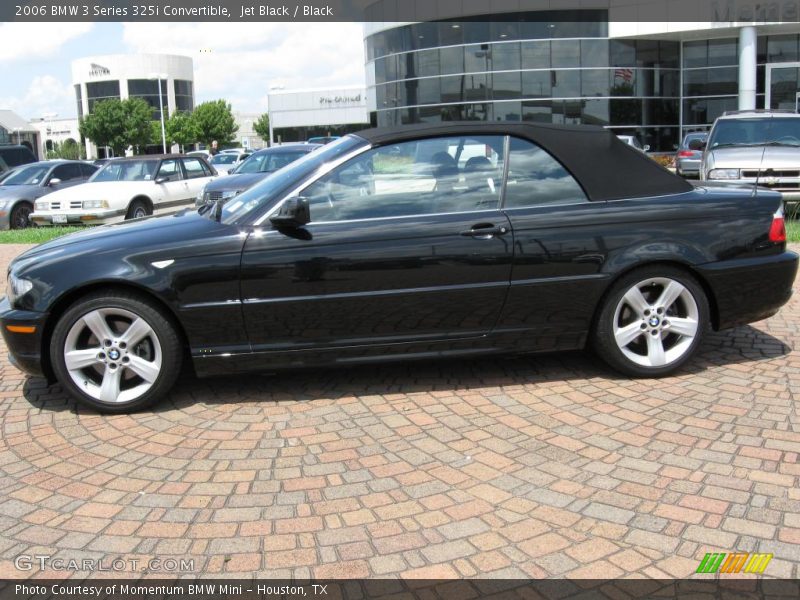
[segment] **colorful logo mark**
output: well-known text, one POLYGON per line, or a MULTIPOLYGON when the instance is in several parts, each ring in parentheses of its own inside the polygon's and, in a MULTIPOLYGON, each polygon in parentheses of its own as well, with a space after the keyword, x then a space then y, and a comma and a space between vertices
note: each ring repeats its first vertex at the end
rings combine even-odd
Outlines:
POLYGON ((706 553, 695 572, 700 573, 763 573, 769 563, 774 555, 770 553, 734 553, 730 554, 722 553, 706 553))

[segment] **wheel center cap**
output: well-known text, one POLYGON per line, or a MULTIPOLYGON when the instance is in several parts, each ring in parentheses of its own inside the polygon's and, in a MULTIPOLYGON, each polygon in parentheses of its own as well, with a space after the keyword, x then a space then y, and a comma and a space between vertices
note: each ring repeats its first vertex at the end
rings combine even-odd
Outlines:
POLYGON ((111 349, 108 353, 108 357, 112 360, 117 360, 120 358, 120 354, 119 350, 115 349, 111 349))
POLYGON ((660 321, 658 317, 654 316, 649 319, 649 325, 652 327, 656 327, 659 325, 660 321))

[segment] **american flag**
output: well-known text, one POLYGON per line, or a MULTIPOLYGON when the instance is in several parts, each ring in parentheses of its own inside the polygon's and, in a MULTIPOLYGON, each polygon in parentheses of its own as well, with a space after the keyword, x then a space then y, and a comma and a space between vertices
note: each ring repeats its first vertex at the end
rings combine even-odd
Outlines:
POLYGON ((621 79, 627 83, 631 82, 633 77, 633 70, 630 68, 617 68, 614 72, 614 76, 615 80, 617 79, 621 79))

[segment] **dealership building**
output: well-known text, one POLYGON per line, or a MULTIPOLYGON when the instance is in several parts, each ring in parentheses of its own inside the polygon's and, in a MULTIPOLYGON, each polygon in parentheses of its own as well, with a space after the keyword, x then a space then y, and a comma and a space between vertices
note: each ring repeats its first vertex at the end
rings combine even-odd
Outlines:
MULTIPOLYGON (((73 61, 71 65, 72 79, 76 97, 78 118, 91 113, 95 103, 108 99, 125 99, 135 97, 143 99, 153 108, 153 120, 160 120, 162 104, 165 111, 165 119, 175 111, 192 111, 194 107, 194 86, 193 63, 191 57, 162 54, 136 54, 132 55, 113 55, 86 57, 73 61)), ((91 142, 86 141, 87 156, 94 157, 105 154, 103 149, 97 149, 91 142)))
POLYGON ((341 88, 298 90, 271 89, 268 96, 268 108, 271 131, 271 139, 273 143, 302 142, 311 137, 324 136, 338 136, 369 127, 370 121, 367 109, 366 93, 364 87, 343 87, 341 88))
POLYGON ((800 91, 800 22, 745 23, 715 22, 618 22, 609 17, 610 10, 587 10, 519 12, 491 16, 477 14, 451 21, 415 22, 370 22, 364 24, 368 111, 377 126, 453 120, 512 121, 595 124, 608 127, 620 134, 632 134, 656 151, 673 150, 686 132, 707 129, 722 112, 740 109, 765 108, 796 110, 800 91))

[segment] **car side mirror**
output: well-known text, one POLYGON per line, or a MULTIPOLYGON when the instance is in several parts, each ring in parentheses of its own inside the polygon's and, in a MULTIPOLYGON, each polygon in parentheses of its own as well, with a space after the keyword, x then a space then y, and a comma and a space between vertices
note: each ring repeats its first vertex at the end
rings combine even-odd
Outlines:
POLYGON ((51 178, 48 183, 48 186, 55 186, 61 183, 62 181, 61 179, 57 178, 53 177, 55 178, 51 178))
POLYGON ((643 146, 643 151, 647 152, 648 151, 650 150, 650 145, 647 144, 643 146))
POLYGON ((277 213, 270 217, 270 222, 277 228, 298 228, 310 222, 310 210, 308 198, 302 197, 288 198, 283 204, 277 213))
POLYGON ((165 183, 169 181, 169 178, 164 176, 160 176, 162 177, 157 177, 154 181, 154 183, 159 184, 165 183))
POLYGON ((698 151, 703 150, 706 146, 706 142, 702 140, 698 139, 691 139, 688 146, 690 150, 698 151))

